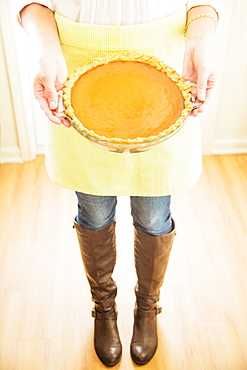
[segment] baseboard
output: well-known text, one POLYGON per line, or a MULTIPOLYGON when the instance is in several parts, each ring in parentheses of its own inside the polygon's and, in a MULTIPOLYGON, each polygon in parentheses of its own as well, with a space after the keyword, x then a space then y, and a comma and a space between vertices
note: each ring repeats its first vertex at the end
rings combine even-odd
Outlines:
POLYGON ((23 163, 23 161, 21 157, 19 148, 15 147, 8 147, 4 148, 0 148, 0 162, 1 164, 6 163, 23 163))
POLYGON ((231 140, 225 139, 221 139, 219 140, 215 140, 213 145, 212 154, 240 154, 247 153, 247 139, 229 139, 231 140))

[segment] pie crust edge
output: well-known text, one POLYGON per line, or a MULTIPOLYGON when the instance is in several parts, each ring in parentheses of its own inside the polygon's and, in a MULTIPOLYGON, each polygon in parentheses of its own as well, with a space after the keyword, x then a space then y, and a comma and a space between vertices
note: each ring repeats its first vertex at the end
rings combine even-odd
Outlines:
POLYGON ((77 131, 82 134, 104 142, 124 144, 133 144, 146 143, 158 140, 170 135, 180 128, 193 108, 191 101, 191 88, 179 74, 173 69, 165 64, 156 57, 133 52, 117 52, 108 54, 102 57, 96 58, 80 67, 75 70, 75 72, 70 75, 63 90, 63 98, 65 109, 65 113, 71 120, 72 124, 77 131), (145 63, 165 73, 178 87, 184 99, 184 108, 181 112, 180 116, 176 121, 176 122, 166 129, 154 136, 138 137, 134 139, 110 138, 99 135, 92 130, 90 130, 83 126, 82 122, 78 120, 71 104, 71 92, 75 83, 80 77, 82 75, 92 69, 100 65, 104 65, 114 61, 128 61, 145 63))

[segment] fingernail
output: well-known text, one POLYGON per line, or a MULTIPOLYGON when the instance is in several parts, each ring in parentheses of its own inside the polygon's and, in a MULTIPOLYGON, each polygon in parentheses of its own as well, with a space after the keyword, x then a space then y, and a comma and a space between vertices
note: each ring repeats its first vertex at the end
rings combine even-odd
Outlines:
POLYGON ((56 103, 53 101, 51 101, 49 105, 50 105, 50 109, 52 109, 52 110, 56 109, 56 103))
POLYGON ((198 92, 197 98, 199 98, 197 99, 201 101, 199 102, 204 102, 206 97, 206 96, 205 92, 198 92))

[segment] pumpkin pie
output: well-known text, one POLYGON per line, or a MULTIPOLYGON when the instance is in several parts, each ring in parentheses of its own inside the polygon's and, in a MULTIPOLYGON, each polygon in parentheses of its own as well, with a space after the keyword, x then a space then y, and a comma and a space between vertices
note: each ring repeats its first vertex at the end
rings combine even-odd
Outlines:
POLYGON ((65 112, 70 118, 75 129, 85 136, 89 136, 106 143, 134 144, 151 142, 163 138, 174 133, 182 126, 191 110, 192 110, 190 88, 180 76, 171 68, 155 57, 136 53, 122 52, 111 54, 95 59, 79 68, 71 75, 65 85, 63 98, 64 100, 65 112))

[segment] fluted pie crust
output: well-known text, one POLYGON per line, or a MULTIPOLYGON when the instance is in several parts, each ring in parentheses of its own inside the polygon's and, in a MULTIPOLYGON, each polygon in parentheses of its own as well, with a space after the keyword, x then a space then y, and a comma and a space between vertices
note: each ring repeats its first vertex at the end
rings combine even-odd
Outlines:
POLYGON ((111 54, 95 59, 79 68, 70 76, 63 90, 63 96, 66 116, 69 116, 75 129, 81 133, 88 135, 98 140, 110 143, 135 144, 150 142, 166 137, 178 129, 185 121, 189 113, 192 109, 190 88, 177 72, 155 57, 131 52, 120 52, 111 54))

